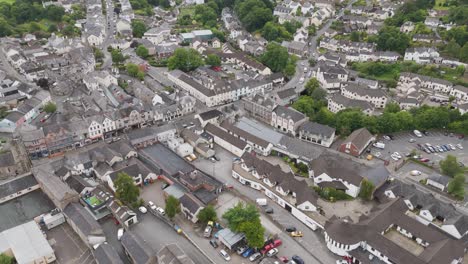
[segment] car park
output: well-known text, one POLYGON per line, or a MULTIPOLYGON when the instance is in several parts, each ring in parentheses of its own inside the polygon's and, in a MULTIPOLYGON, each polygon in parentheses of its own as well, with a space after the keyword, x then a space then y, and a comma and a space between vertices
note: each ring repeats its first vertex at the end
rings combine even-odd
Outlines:
POLYGON ((239 247, 238 247, 236 251, 238 255, 241 255, 249 248, 245 246, 241 246, 239 247))
POLYGON ((150 209, 155 210, 157 209, 156 205, 151 201, 150 202, 149 200, 148 205, 150 208, 150 209))
POLYGON ((231 257, 229 255, 225 250, 221 250, 220 253, 220 254, 226 261, 230 261, 231 257))
POLYGON ((279 250, 276 248, 272 248, 274 249, 269 250, 266 255, 267 257, 271 257, 276 255, 277 253, 278 255, 279 250))
POLYGON ((252 262, 253 262, 259 259, 262 255, 262 254, 258 252, 250 256, 249 260, 252 262))

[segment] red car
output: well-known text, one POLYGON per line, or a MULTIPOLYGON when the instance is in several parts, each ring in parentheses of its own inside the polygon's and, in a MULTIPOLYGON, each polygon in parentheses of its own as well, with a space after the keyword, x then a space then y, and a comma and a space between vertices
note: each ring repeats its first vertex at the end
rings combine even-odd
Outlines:
POLYGON ((420 161, 423 162, 428 162, 431 160, 427 158, 421 158, 420 161))
POLYGON ((264 254, 270 250, 274 248, 279 247, 282 243, 283 242, 279 239, 275 240, 271 243, 264 246, 262 250, 260 251, 263 255, 264 254))

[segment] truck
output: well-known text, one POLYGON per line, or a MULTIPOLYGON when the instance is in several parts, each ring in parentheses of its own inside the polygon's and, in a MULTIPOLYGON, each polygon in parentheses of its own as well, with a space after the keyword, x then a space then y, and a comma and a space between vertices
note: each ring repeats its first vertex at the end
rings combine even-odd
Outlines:
POLYGON ((267 204, 267 199, 265 198, 258 198, 257 197, 256 202, 259 206, 266 206, 267 204))

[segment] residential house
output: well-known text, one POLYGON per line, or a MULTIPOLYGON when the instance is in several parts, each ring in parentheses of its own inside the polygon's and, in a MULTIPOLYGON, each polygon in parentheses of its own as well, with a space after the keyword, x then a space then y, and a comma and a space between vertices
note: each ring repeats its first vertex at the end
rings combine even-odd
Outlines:
POLYGON ((215 143, 237 156, 240 157, 247 151, 251 151, 251 146, 247 143, 238 138, 219 127, 210 123, 205 126, 205 132, 209 133, 213 138, 215 143))
POLYGON ((367 115, 371 115, 374 111, 374 106, 370 103, 366 101, 351 99, 342 95, 343 94, 333 94, 328 100, 328 110, 329 110, 334 113, 350 108, 357 108, 359 109, 367 115))
POLYGON ((345 153, 349 154, 353 156, 357 156, 361 155, 368 146, 374 141, 375 141, 375 137, 365 128, 361 128, 354 131, 342 142, 339 148, 339 151, 345 153))
POLYGON ((384 108, 388 100, 386 92, 380 89, 373 89, 369 88, 353 83, 348 83, 343 85, 341 89, 341 94, 346 97, 350 99, 365 101, 370 103, 376 108, 384 108))
POLYGON ((278 129, 283 132, 289 133, 295 135, 298 128, 301 124, 307 121, 307 117, 305 115, 294 109, 279 105, 272 110, 271 126, 278 129))
POLYGON ((415 48, 408 48, 405 52, 404 60, 407 61, 414 61, 419 64, 424 64, 432 62, 434 59, 439 58, 440 54, 438 53, 436 49, 427 47, 417 47, 415 48))
POLYGON ((314 122, 308 121, 300 125, 295 135, 302 140, 327 147, 330 147, 334 140, 335 136, 335 129, 326 125, 324 125, 314 122))

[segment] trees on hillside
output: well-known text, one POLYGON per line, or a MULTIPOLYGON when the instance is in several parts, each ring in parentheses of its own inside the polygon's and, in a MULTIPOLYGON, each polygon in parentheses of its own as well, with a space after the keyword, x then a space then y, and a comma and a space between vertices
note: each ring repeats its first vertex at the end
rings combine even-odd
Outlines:
POLYGON ((294 75, 295 71, 295 67, 297 59, 297 57, 289 55, 287 49, 275 43, 271 43, 267 45, 266 52, 259 59, 266 65, 274 72, 283 72, 286 76, 290 77, 294 75))
POLYGON ((409 47, 410 41, 408 35, 399 31, 400 28, 387 26, 381 29, 377 37, 377 48, 380 50, 391 51, 395 51, 401 54, 404 54, 406 49, 409 47))
POLYGON ((270 1, 254 0, 248 0, 244 1, 240 1, 236 2, 235 6, 235 10, 240 20, 248 32, 252 32, 256 30, 260 29, 269 21, 273 20, 273 10, 270 1))

